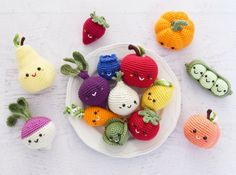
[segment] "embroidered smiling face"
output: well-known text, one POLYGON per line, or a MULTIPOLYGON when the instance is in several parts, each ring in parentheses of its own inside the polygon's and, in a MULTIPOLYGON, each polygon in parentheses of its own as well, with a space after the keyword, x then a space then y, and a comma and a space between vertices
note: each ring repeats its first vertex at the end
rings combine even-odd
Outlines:
POLYGON ((222 96, 224 95, 228 92, 229 88, 228 84, 222 79, 220 78, 219 77, 216 81, 216 82, 211 89, 211 90, 214 94, 218 96, 222 96))
POLYGON ((217 78, 216 74, 211 71, 207 70, 209 71, 206 71, 200 79, 199 81, 202 86, 207 89, 211 89, 212 87, 215 83, 217 79, 217 78))
POLYGON ((207 71, 206 67, 202 66, 204 65, 198 64, 194 64, 196 65, 192 66, 190 73, 194 79, 199 80, 203 74, 207 71))

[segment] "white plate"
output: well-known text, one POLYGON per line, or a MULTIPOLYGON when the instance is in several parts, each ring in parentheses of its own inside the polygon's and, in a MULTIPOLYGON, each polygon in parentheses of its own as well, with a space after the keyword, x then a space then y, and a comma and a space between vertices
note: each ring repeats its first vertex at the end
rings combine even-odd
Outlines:
MULTIPOLYGON (((146 50, 146 54, 155 59, 158 64, 159 71, 158 78, 164 78, 172 82, 175 87, 174 94, 172 98, 171 103, 160 112, 162 119, 160 123, 160 129, 158 134, 155 138, 150 141, 141 141, 133 139, 129 140, 126 145, 118 147, 111 146, 104 143, 102 137, 103 128, 97 128, 88 126, 83 120, 75 119, 71 117, 69 119, 70 122, 77 134, 83 142, 91 148, 99 152, 112 157, 127 158, 135 157, 146 154, 160 147, 164 143, 175 128, 180 114, 181 102, 181 92, 179 83, 175 75, 163 58, 154 53, 150 51, 146 50)), ((128 44, 116 44, 103 47, 98 49, 92 52, 85 57, 89 65, 89 75, 93 75, 97 73, 96 68, 98 61, 100 55, 112 54, 116 54, 119 59, 121 59, 126 55, 134 52, 129 50, 128 49, 128 44)), ((73 103, 77 104, 82 107, 84 106, 78 97, 78 90, 83 79, 77 78, 70 78, 68 84, 67 88, 66 105, 73 103)))

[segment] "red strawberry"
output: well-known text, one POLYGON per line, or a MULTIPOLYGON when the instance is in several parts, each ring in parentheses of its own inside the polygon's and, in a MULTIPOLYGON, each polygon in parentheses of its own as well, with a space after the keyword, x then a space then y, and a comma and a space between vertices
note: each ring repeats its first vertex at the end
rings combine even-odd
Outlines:
POLYGON ((128 122, 128 127, 130 132, 134 138, 145 141, 153 139, 157 134, 159 130, 160 126, 159 120, 160 122, 160 116, 159 116, 153 111, 149 109, 145 109, 143 110, 137 111, 135 112, 129 117, 128 122))
POLYGON ((127 55, 122 59, 121 64, 121 70, 124 74, 123 79, 126 84, 132 86, 141 87, 139 88, 144 88, 148 87, 156 80, 158 72, 158 67, 156 63, 151 57, 144 55, 145 53, 144 49, 140 47, 136 47, 130 44, 128 48, 129 50, 133 50, 137 53, 135 54, 131 54, 127 55))
POLYGON ((101 16, 96 16, 95 12, 94 12, 90 14, 90 18, 88 18, 85 22, 83 26, 83 43, 87 45, 102 37, 104 34, 106 30, 109 26, 106 22, 105 18, 101 16))

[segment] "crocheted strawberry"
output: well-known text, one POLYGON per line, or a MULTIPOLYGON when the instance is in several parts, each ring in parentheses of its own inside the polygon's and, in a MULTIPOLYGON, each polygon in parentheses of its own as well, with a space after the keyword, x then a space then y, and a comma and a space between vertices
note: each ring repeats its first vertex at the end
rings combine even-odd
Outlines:
POLYGON ((145 109, 143 110, 137 111, 135 112, 129 117, 128 122, 128 127, 130 132, 134 138, 145 141, 153 139, 157 134, 159 130, 160 126, 160 122, 159 124, 160 119, 161 119, 159 115, 158 115, 153 111, 149 109, 145 109))
POLYGON ((158 67, 155 61, 150 57, 146 55, 144 49, 140 47, 136 47, 132 45, 129 45, 128 48, 130 50, 134 50, 136 54, 129 54, 124 57, 121 62, 121 70, 124 74, 123 79, 126 84, 132 86, 141 87, 139 88, 144 88, 148 87, 156 80, 158 72, 158 67))
POLYGON ((95 12, 94 12, 90 14, 90 18, 88 18, 85 22, 83 26, 83 43, 87 45, 102 37, 104 34, 106 30, 109 26, 104 17, 96 16, 95 12))

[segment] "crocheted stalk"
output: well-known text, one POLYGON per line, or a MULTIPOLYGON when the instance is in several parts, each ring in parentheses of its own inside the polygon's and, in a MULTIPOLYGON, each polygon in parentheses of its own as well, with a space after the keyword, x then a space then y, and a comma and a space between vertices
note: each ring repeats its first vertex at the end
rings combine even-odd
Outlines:
POLYGON ((188 24, 189 23, 185 20, 176 20, 172 22, 171 27, 173 31, 179 31, 183 29, 183 26, 187 26, 188 24))

